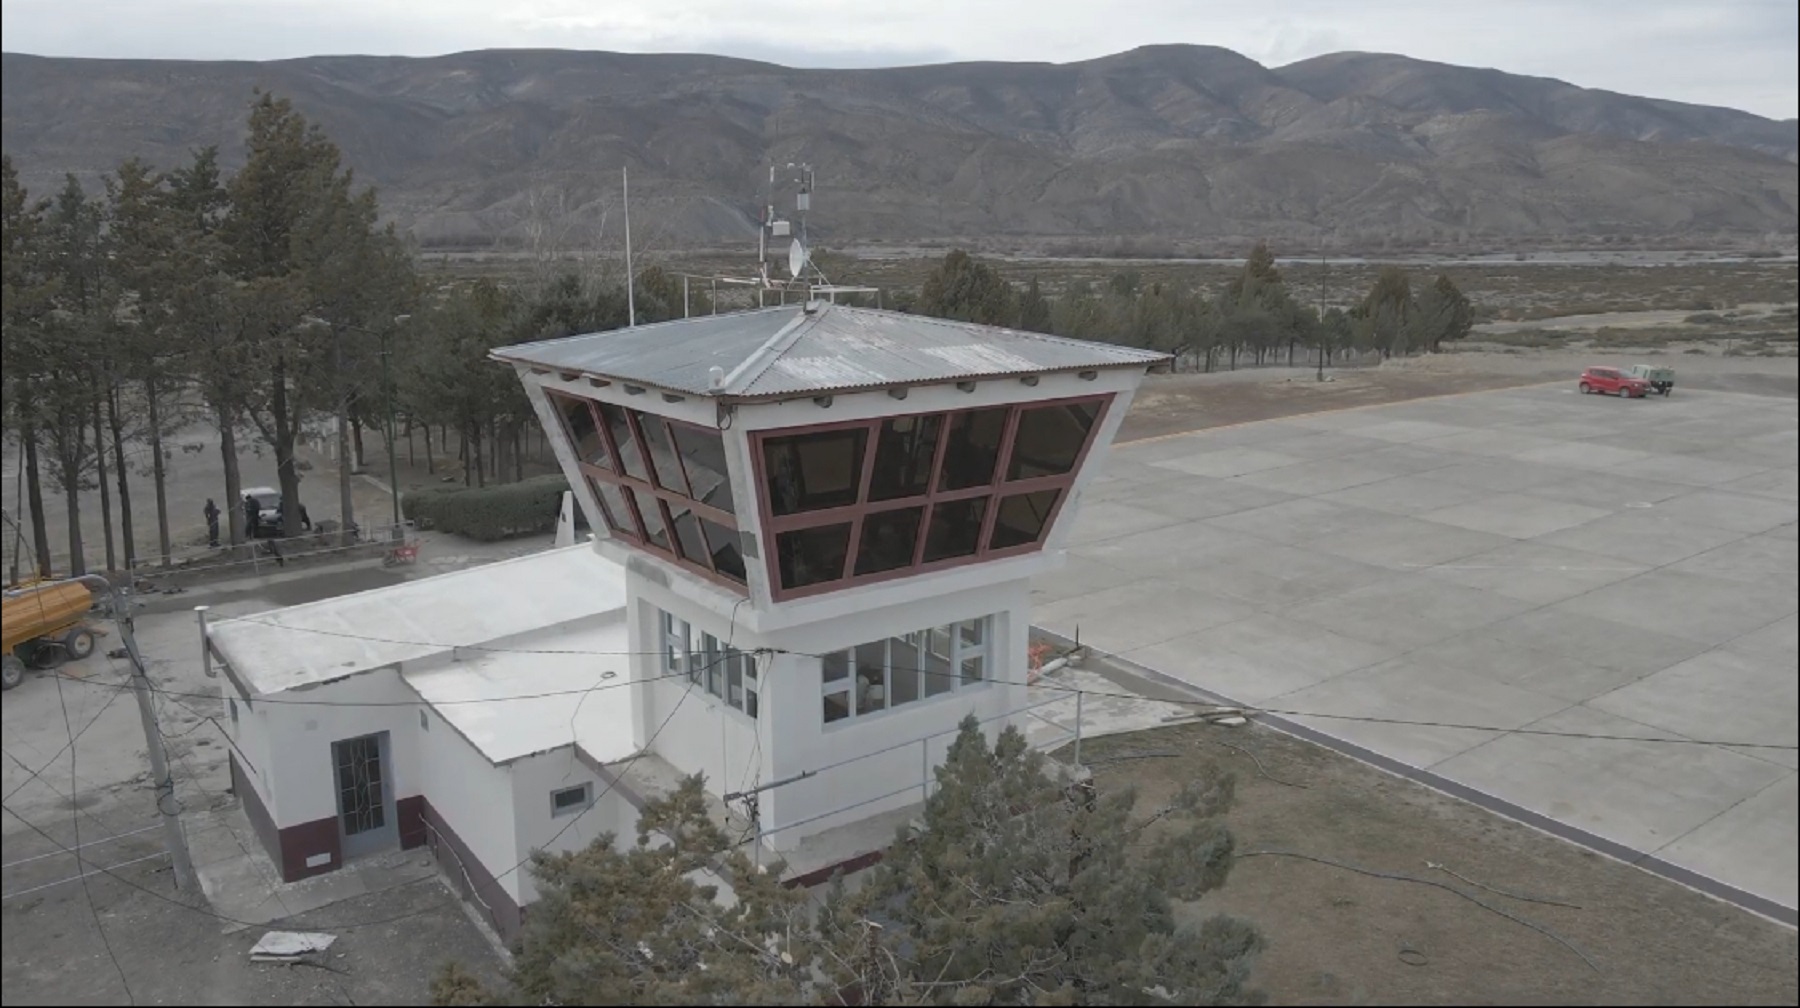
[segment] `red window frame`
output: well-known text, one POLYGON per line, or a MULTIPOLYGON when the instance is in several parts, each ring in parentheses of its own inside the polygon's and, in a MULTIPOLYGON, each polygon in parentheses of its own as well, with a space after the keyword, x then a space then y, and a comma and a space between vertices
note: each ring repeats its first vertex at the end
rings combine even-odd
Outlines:
MULTIPOLYGON (((587 409, 612 467, 597 465, 577 456, 577 468, 587 480, 634 491, 621 496, 628 513, 616 516, 597 490, 593 491, 601 516, 613 535, 668 562, 740 593, 747 589, 746 582, 716 569, 710 559, 716 552, 703 523, 695 524, 709 562, 701 563, 681 555, 680 536, 670 504, 674 502, 697 516, 738 534, 739 528, 736 515, 690 497, 692 482, 674 432, 683 427, 704 435, 720 435, 715 429, 613 403, 609 403, 624 413, 635 447, 651 480, 640 479, 623 472, 619 445, 599 408, 600 401, 547 388, 543 389, 571 446, 577 443, 565 406, 570 404, 587 409), (662 473, 646 439, 643 424, 658 423, 670 446, 681 486, 677 488, 660 485, 670 474, 662 473), (654 505, 670 545, 665 549, 648 538, 641 502, 647 499, 654 505)), ((740 538, 738 549, 746 563, 740 538)))
POLYGON ((773 600, 782 601, 1039 551, 1053 527, 1114 403, 1114 394, 1099 394, 881 416, 868 419, 753 431, 750 435, 751 462, 763 533, 760 550, 773 600), (856 503, 775 516, 767 481, 764 444, 768 439, 859 428, 867 430, 856 503), (1026 410, 1083 403, 1098 404, 1097 414, 1067 473, 1007 481, 1020 418, 1026 410), (874 502, 868 500, 879 444, 880 427, 884 422, 905 417, 922 418, 935 415, 941 418, 927 488, 923 494, 874 502), (953 490, 940 488, 951 423, 957 415, 996 407, 1008 409, 993 472, 987 483, 953 490), (793 588, 784 587, 780 576, 778 538, 781 533, 849 523, 851 537, 840 577, 793 588), (860 575, 855 573, 865 518, 871 515, 914 508, 922 509, 911 563, 889 570, 860 575), (987 500, 974 553, 929 562, 923 561, 933 515, 937 504, 978 498, 987 500), (1035 541, 1002 548, 989 548, 1001 501, 1014 496, 1055 489, 1060 492, 1035 541))

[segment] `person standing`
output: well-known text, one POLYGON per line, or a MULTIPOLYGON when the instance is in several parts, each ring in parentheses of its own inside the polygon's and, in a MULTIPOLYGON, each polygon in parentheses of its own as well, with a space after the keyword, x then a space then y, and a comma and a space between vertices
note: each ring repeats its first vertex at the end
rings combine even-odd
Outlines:
POLYGON ((245 515, 246 532, 248 537, 253 540, 258 537, 260 518, 260 507, 253 495, 245 494, 242 504, 245 515))
POLYGON ((217 507, 213 499, 207 498, 203 512, 207 528, 209 548, 217 548, 219 544, 219 536, 220 526, 219 521, 221 512, 217 507))

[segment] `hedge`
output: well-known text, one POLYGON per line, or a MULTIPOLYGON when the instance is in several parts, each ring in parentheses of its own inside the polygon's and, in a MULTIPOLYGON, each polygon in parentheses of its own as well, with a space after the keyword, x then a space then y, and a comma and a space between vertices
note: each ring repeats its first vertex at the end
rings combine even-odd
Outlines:
MULTIPOLYGON (((560 509, 562 494, 570 489, 567 480, 559 473, 516 482, 476 488, 458 487, 440 487, 408 493, 402 497, 404 514, 419 528, 448 532, 485 542, 554 531, 560 509)), ((575 515, 578 527, 585 523, 578 506, 575 515)))

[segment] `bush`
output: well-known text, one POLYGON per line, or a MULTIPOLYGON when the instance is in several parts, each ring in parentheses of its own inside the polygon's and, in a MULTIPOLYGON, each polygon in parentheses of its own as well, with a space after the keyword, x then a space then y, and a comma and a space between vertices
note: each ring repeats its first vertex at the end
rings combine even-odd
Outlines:
MULTIPOLYGON (((404 495, 403 502, 404 515, 420 528, 448 532, 486 542, 553 531, 558 517, 562 494, 571 488, 561 474, 551 474, 513 483, 477 488, 435 488, 404 495)), ((582 522, 582 513, 577 508, 576 517, 579 526, 582 522)))

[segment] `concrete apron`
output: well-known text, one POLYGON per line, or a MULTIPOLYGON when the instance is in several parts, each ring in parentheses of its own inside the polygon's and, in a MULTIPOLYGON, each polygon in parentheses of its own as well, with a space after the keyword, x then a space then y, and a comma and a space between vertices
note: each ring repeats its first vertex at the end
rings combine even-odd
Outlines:
MULTIPOLYGON (((1417 767, 1350 741, 1278 715, 1253 713, 1254 721, 1483 808, 1536 829, 1794 928, 1800 922, 1800 913, 1777 902, 1556 819, 1423 768, 1417 767)), ((1230 698, 1198 687, 1167 674, 1084 644, 1090 671, 1101 665, 1120 675, 1134 677, 1209 705, 1255 708, 1230 698)), ((1034 625, 1031 635, 1070 649, 1076 644, 1072 639, 1034 625)))

